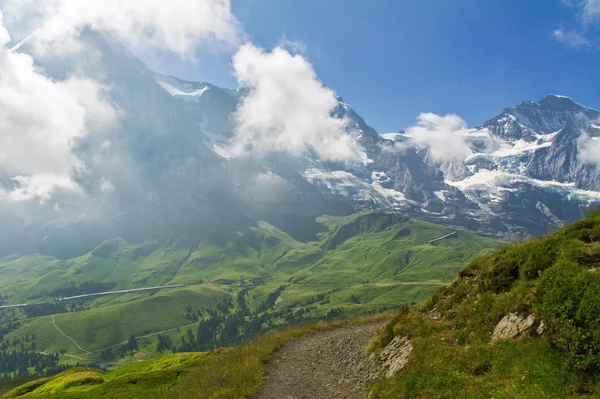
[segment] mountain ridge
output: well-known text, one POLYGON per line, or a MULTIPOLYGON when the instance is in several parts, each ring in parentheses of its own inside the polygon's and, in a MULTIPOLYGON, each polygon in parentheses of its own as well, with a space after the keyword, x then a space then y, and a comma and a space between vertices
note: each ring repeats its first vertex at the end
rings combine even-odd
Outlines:
MULTIPOLYGON (((342 162, 321 161, 314 153, 273 153, 261 158, 236 156, 229 147, 235 131, 234 113, 249 89, 224 89, 206 82, 191 82, 155 72, 119 43, 103 34, 85 30, 82 35, 93 63, 85 64, 82 72, 106 84, 109 98, 123 115, 111 133, 84 136, 74 151, 87 171, 76 178, 86 195, 85 199, 57 195, 26 221, 17 212, 6 215, 6 225, 15 227, 1 233, 0 254, 37 252, 70 257, 87 252, 103 241, 120 235, 141 241, 172 236, 183 230, 208 235, 207 226, 233 230, 265 221, 293 234, 310 233, 319 215, 347 215, 364 208, 394 213, 512 240, 538 235, 580 218, 584 209, 600 201, 600 174, 598 166, 581 162, 580 137, 600 135, 595 121, 599 113, 558 95, 508 108, 478 128, 457 130, 451 139, 469 156, 441 162, 431 158, 429 148, 420 148, 407 133, 381 136, 349 105, 339 99, 332 116, 345 119, 348 133, 360 148, 357 160, 342 162)), ((74 72, 66 60, 41 60, 36 61, 50 78, 60 79, 74 72)), ((29 51, 26 42, 17 51, 29 51)))

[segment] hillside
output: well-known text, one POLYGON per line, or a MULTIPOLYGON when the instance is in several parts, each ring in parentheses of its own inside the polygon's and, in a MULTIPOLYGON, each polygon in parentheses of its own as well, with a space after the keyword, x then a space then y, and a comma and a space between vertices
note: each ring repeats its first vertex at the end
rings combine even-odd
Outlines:
MULTIPOLYGON (((59 354, 58 359, 46 359, 49 363, 38 375, 78 363, 113 367, 136 360, 153 358, 172 351, 203 351, 226 345, 231 345, 272 329, 305 321, 336 318, 341 316, 394 309, 403 304, 422 303, 440 287, 450 283, 460 268, 477 257, 501 245, 499 241, 463 231, 431 244, 431 240, 448 235, 456 230, 395 215, 362 213, 346 217, 322 217, 318 219, 319 230, 314 241, 299 241, 266 222, 228 236, 216 237, 211 241, 186 239, 145 242, 131 245, 122 239, 108 240, 84 256, 65 260, 39 255, 16 256, 0 259, 2 305, 7 306, 28 303, 27 307, 0 310, 2 326, 0 343, 3 350, 34 353, 59 354), (57 298, 101 292, 155 287, 161 285, 184 285, 157 290, 91 297, 62 301, 57 298), (128 343, 134 336, 136 343, 128 343)), ((1 379, 24 378, 35 371, 29 362, 29 368, 2 370, 1 379)))
MULTIPOLYGON (((368 349, 381 365, 382 375, 370 385, 371 397, 435 398, 569 398, 598 397, 600 368, 600 308, 596 299, 600 296, 600 209, 585 219, 548 236, 508 247, 475 260, 463 269, 452 284, 437 291, 429 301, 419 308, 404 307, 379 333, 368 349)), ((339 330, 343 335, 318 332, 348 323, 315 324, 267 334, 237 347, 201 354, 170 355, 157 360, 137 363, 106 373, 84 369, 68 371, 55 377, 34 381, 12 391, 4 397, 37 397, 43 395, 50 398, 115 397, 124 394, 134 397, 160 392, 161 397, 194 397, 199 393, 208 398, 228 398, 249 397, 259 391, 264 375, 264 364, 276 349, 289 340, 311 333, 317 333, 279 353, 271 364, 268 378, 276 378, 265 388, 279 392, 278 378, 291 387, 296 387, 308 371, 327 377, 320 368, 329 367, 328 375, 336 375, 327 357, 319 361, 318 355, 343 350, 327 337, 335 337, 336 342, 355 342, 364 330, 359 327, 339 330), (299 356, 309 346, 316 352, 312 363, 308 356, 299 356), (279 375, 287 368, 298 375, 279 375), (296 357, 287 360, 285 353, 296 357)), ((332 390, 353 389, 357 382, 342 378, 332 390)), ((352 323, 382 320, 378 318, 363 318, 352 323)), ((346 370, 347 365, 339 364, 340 368, 346 370)))
POLYGON ((596 397, 600 396, 600 310, 598 299, 600 295, 600 210, 584 219, 548 236, 510 247, 472 262, 449 287, 440 290, 420 309, 404 309, 371 346, 377 352, 393 341, 395 347, 410 353, 407 363, 391 378, 378 381, 372 390, 376 398, 402 397, 409 398, 433 397, 454 398, 555 398, 596 397))

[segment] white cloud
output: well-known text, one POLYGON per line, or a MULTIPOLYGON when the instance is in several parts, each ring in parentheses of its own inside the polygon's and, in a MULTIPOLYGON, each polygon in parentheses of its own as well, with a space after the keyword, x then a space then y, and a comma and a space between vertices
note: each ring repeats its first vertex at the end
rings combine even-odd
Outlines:
POLYGON ((592 46, 597 40, 597 30, 595 25, 600 19, 600 0, 560 0, 565 5, 579 10, 577 16, 579 26, 572 29, 558 29, 552 32, 552 38, 577 49, 588 48, 592 46))
POLYGON ((76 190, 77 186, 70 177, 74 169, 79 168, 79 162, 72 150, 76 140, 87 134, 88 126, 93 123, 103 127, 108 126, 116 117, 115 109, 102 98, 102 87, 93 81, 85 78, 74 78, 58 82, 47 78, 38 72, 30 56, 10 51, 6 46, 11 39, 3 25, 2 14, 0 13, 0 175, 12 180, 13 186, 3 188, 12 200, 27 200, 35 198, 47 200, 52 192, 58 188, 76 190))
POLYGON ((401 150, 409 147, 427 150, 427 157, 431 160, 437 162, 463 160, 472 152, 465 138, 465 132, 466 124, 464 120, 458 116, 453 114, 449 114, 445 116, 441 116, 431 113, 423 113, 418 116, 416 125, 407 129, 405 134, 409 137, 408 141, 395 144, 401 150))
POLYGON ((583 10, 583 14, 584 22, 591 22, 597 20, 600 16, 600 0, 584 0, 583 10))
POLYGON ((52 51, 62 50, 67 51, 77 49, 80 44, 78 40, 79 32, 86 27, 101 31, 106 31, 133 48, 168 50, 185 57, 193 57, 193 53, 197 46, 206 42, 216 42, 234 46, 239 43, 240 33, 237 22, 231 11, 230 0, 44 0, 4 0, 4 10, 15 25, 26 24, 31 28, 37 25, 39 29, 35 36, 36 51, 41 52, 49 49, 48 44, 53 42, 52 51))
POLYGON ((108 179, 104 177, 100 180, 100 187, 101 191, 114 191, 115 188, 112 182, 108 179))
POLYGON ((579 137, 578 143, 579 155, 584 163, 593 164, 600 166, 600 137, 591 137, 587 135, 583 135, 579 137))
POLYGON ((27 176, 16 176, 12 178, 15 185, 13 189, 7 193, 7 197, 13 201, 21 201, 38 200, 41 202, 45 202, 49 200, 53 192, 58 189, 67 190, 76 193, 81 193, 80 187, 67 175, 40 172, 27 176))
POLYGON ((575 31, 567 31, 563 29, 557 29, 552 33, 552 37, 556 40, 566 44, 572 47, 577 48, 589 47, 592 43, 586 37, 579 33, 575 31))
POLYGON ((293 40, 288 39, 284 34, 279 41, 277 48, 278 47, 285 49, 291 52, 291 53, 304 55, 307 53, 308 47, 305 42, 293 40))
POLYGON ((240 84, 247 84, 250 92, 239 107, 235 115, 236 128, 231 151, 236 154, 251 153, 260 157, 272 152, 285 151, 299 153, 309 150, 315 152, 320 159, 336 161, 347 160, 357 160, 360 149, 353 138, 345 130, 347 120, 334 118, 331 114, 338 104, 335 94, 318 80, 311 64, 299 55, 293 55, 284 49, 279 47, 270 52, 266 52, 250 44, 246 44, 239 49, 233 60, 236 76, 240 84))

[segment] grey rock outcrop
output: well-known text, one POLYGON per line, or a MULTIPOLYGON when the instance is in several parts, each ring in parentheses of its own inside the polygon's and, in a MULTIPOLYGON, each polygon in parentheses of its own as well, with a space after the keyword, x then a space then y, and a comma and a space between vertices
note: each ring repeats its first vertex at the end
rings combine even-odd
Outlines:
POLYGON ((382 351, 380 355, 380 360, 382 364, 383 373, 387 377, 391 377, 398 371, 404 368, 408 362, 411 353, 413 349, 412 341, 406 337, 396 336, 382 351))
POLYGON ((527 317, 514 313, 509 313, 497 324, 492 334, 491 340, 494 342, 503 339, 509 339, 518 337, 535 323, 535 315, 531 314, 527 317))

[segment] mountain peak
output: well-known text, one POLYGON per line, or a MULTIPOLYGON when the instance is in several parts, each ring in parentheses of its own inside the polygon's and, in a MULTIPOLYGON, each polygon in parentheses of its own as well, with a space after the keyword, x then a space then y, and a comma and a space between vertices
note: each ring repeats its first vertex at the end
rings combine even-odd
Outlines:
POLYGON ((584 107, 576 102, 570 97, 560 95, 550 94, 539 101, 538 104, 541 109, 552 111, 577 111, 583 109, 584 107))

